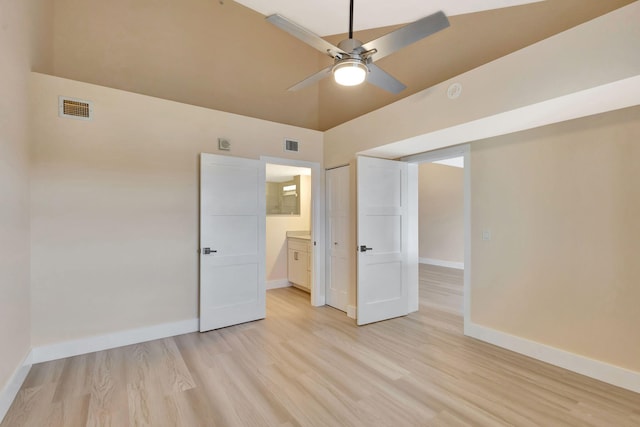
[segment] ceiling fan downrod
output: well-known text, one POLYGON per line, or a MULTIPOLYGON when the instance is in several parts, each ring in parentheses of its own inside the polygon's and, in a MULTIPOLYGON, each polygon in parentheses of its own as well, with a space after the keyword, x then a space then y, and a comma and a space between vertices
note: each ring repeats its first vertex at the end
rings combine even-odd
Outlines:
POLYGON ((350 8, 349 27, 349 39, 353 39, 353 24, 354 0, 350 0, 350 8))

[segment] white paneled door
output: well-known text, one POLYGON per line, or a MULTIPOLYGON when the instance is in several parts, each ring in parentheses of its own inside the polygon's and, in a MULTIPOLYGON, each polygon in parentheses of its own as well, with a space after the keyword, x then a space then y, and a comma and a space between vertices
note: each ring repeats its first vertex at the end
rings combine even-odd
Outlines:
POLYGON ((265 262, 265 170, 262 161, 202 153, 201 158, 200 187, 200 332, 206 331, 264 318, 266 313, 265 262))
POLYGON ((328 237, 328 258, 326 304, 342 311, 347 311, 349 284, 351 280, 351 260, 353 247, 349 237, 350 203, 350 170, 349 165, 326 171, 328 237))
POLYGON ((357 234, 358 244, 357 313, 357 324, 362 325, 408 314, 408 196, 408 167, 407 163, 375 158, 357 157, 357 234))

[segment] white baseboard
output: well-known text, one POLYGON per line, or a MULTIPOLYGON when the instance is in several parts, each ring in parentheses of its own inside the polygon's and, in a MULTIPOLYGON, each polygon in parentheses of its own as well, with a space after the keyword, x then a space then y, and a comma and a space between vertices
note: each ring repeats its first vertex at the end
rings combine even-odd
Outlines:
POLYGON ((33 348, 32 353, 32 363, 37 363, 105 350, 148 341, 199 331, 199 318, 163 324, 158 325, 91 337, 42 346, 33 348))
POLYGON ((357 315, 356 317, 357 312, 356 310, 356 306, 351 305, 347 305, 347 316, 352 319, 356 319, 357 315))
POLYGON ((25 358, 22 363, 14 372, 5 386, 0 392, 0 423, 2 422, 7 412, 15 399, 31 368, 32 364, 32 351, 30 351, 25 358))
POLYGON ((276 280, 266 281, 266 289, 268 290, 282 288, 289 287, 293 285, 287 280, 289 279, 280 279, 276 280))
POLYGON ((442 260, 427 258, 419 258, 419 263, 445 267, 457 269, 464 270, 464 262, 459 262, 442 260))
POLYGON ((563 350, 519 337, 470 322, 466 322, 464 330, 465 335, 481 340, 559 367, 635 392, 640 394, 640 373, 592 359, 563 350))

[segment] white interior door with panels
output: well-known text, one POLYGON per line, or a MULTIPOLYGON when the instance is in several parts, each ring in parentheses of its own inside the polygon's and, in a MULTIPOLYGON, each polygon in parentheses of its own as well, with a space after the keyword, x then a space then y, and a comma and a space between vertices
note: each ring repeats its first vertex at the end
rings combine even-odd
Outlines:
POLYGON ((200 192, 200 332, 264 318, 266 313, 265 262, 265 224, 266 220, 265 179, 265 170, 263 161, 202 153, 201 157, 200 192))
POLYGON ((357 324, 362 325, 405 315, 409 312, 408 296, 409 288, 408 254, 409 250, 408 163, 375 158, 357 157, 357 237, 358 241, 357 282, 357 324))
POLYGON ((329 261, 327 265, 327 285, 326 304, 342 311, 347 312, 349 283, 351 278, 351 258, 353 247, 349 238, 350 204, 350 169, 348 165, 326 171, 327 204, 328 234, 327 256, 329 261))

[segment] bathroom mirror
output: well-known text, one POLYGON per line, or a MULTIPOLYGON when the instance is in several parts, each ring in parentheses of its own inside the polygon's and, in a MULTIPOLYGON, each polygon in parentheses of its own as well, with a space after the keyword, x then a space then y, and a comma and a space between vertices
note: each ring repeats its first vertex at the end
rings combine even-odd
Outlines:
POLYGON ((300 215, 300 175, 288 177, 287 181, 280 181, 276 182, 267 180, 266 185, 266 209, 267 215, 300 215))

